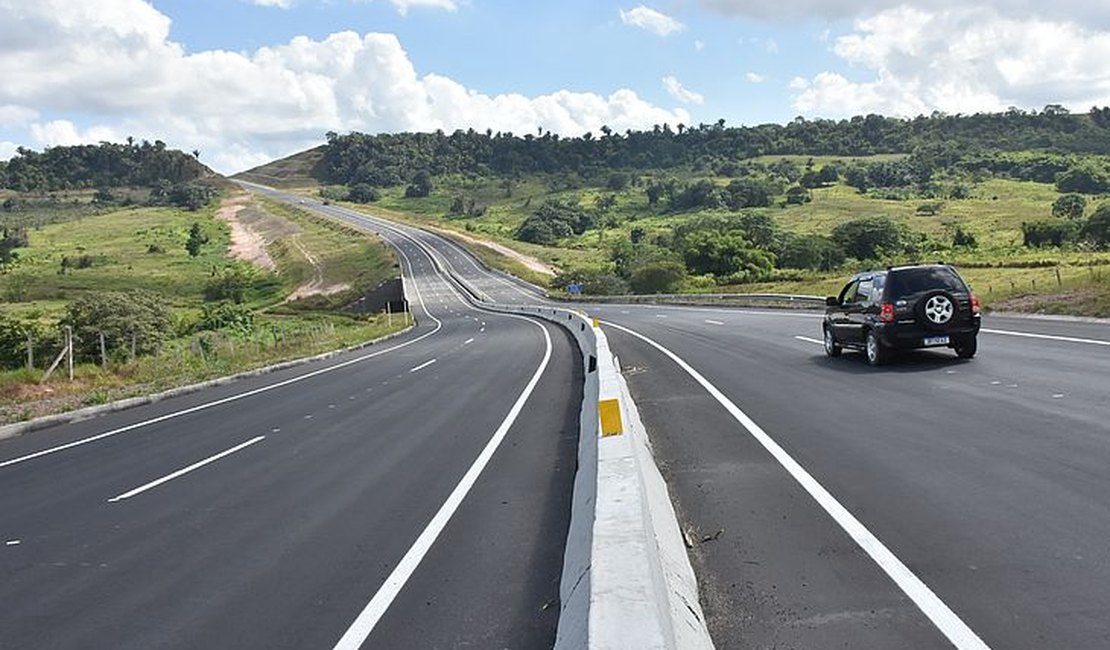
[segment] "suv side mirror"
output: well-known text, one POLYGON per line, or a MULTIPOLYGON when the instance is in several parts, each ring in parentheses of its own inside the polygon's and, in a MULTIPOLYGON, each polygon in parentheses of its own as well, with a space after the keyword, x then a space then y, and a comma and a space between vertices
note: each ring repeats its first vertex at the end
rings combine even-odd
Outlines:
POLYGON ((828 296, 825 300, 826 306, 831 307, 839 306, 839 301, 837 297, 833 296, 828 296))

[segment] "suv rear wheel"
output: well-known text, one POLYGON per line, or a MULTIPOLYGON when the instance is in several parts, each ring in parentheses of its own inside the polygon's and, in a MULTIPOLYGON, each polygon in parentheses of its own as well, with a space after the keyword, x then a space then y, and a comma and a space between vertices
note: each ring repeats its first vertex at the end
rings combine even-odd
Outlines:
POLYGON ((962 359, 969 359, 975 356, 977 349, 977 336, 969 336, 957 340, 954 344, 954 349, 958 357, 962 359))
POLYGON ((839 357, 842 352, 842 347, 837 343, 833 334, 829 327, 824 327, 824 349, 827 356, 832 357, 839 357))
POLYGON ((868 363, 873 366, 879 366, 885 364, 889 355, 889 351, 883 346, 875 332, 872 330, 867 333, 865 352, 868 363))

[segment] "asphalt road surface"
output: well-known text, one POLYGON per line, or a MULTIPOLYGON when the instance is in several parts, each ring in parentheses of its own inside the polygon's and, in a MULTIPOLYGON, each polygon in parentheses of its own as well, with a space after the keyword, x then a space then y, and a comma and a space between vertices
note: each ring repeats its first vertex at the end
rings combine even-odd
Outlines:
POLYGON ((582 368, 574 343, 560 328, 532 320, 480 311, 464 301, 424 248, 398 230, 382 233, 400 249, 420 325, 404 336, 358 352, 127 411, 0 442, 0 648, 167 648, 542 647, 552 642, 557 621, 558 587, 575 465, 582 368))
POLYGON ((902 589, 803 484, 704 384, 714 387, 815 480, 985 645, 995 648, 1110 648, 1110 355, 1110 328, 1107 324, 986 316, 977 359, 961 362, 949 350, 907 353, 889 366, 871 369, 858 353, 828 360, 821 347, 819 315, 774 311, 602 306, 590 310, 615 325, 606 328, 645 422, 688 538, 714 642, 721 648, 952 648, 949 638, 924 613, 922 592, 902 589), (631 330, 664 347, 703 377, 704 385, 657 348, 625 330, 631 330))

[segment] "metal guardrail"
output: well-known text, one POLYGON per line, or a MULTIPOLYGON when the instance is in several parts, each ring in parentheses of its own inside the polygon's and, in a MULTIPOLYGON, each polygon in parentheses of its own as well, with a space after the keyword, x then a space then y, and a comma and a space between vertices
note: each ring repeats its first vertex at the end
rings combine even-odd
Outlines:
POLYGON ((825 296, 764 293, 742 294, 729 293, 707 294, 654 294, 595 296, 582 296, 571 298, 549 294, 549 299, 571 303, 638 304, 669 304, 706 306, 721 305, 777 305, 792 308, 816 308, 825 306, 825 296))

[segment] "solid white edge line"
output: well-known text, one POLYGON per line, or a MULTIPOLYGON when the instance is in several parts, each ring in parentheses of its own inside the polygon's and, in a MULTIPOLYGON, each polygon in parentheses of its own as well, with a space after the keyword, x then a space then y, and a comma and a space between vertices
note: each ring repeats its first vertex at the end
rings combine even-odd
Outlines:
POLYGON ((1072 337, 1054 335, 1040 334, 983 328, 979 332, 1000 335, 1058 341, 1065 342, 1110 346, 1110 341, 1072 337))
POLYGON ((804 336, 796 335, 795 334, 794 338, 805 342, 813 343, 821 345, 824 345, 824 341, 804 336))
POLYGON ((448 523, 495 453, 540 380, 549 363, 552 353, 552 339, 544 326, 529 320, 543 331, 547 349, 539 366, 503 421, 482 451, 440 508, 395 568, 335 646, 333 650, 357 650, 366 640, 448 523))
POLYGON ((265 439, 266 435, 260 435, 250 440, 181 469, 163 477, 150 482, 112 498, 107 501, 113 503, 125 500, 163 484, 230 455, 265 439))
POLYGON ((431 360, 417 366, 411 369, 410 369, 409 373, 414 373, 418 371, 428 367, 436 363, 438 359, 431 359, 431 360))
POLYGON ((989 646, 967 625, 920 579, 872 533, 758 425, 717 388, 685 361, 660 344, 639 333, 625 327, 604 321, 606 326, 615 328, 641 340, 671 359, 698 383, 744 427, 833 519, 877 564, 951 642, 959 650, 989 650, 989 646))

